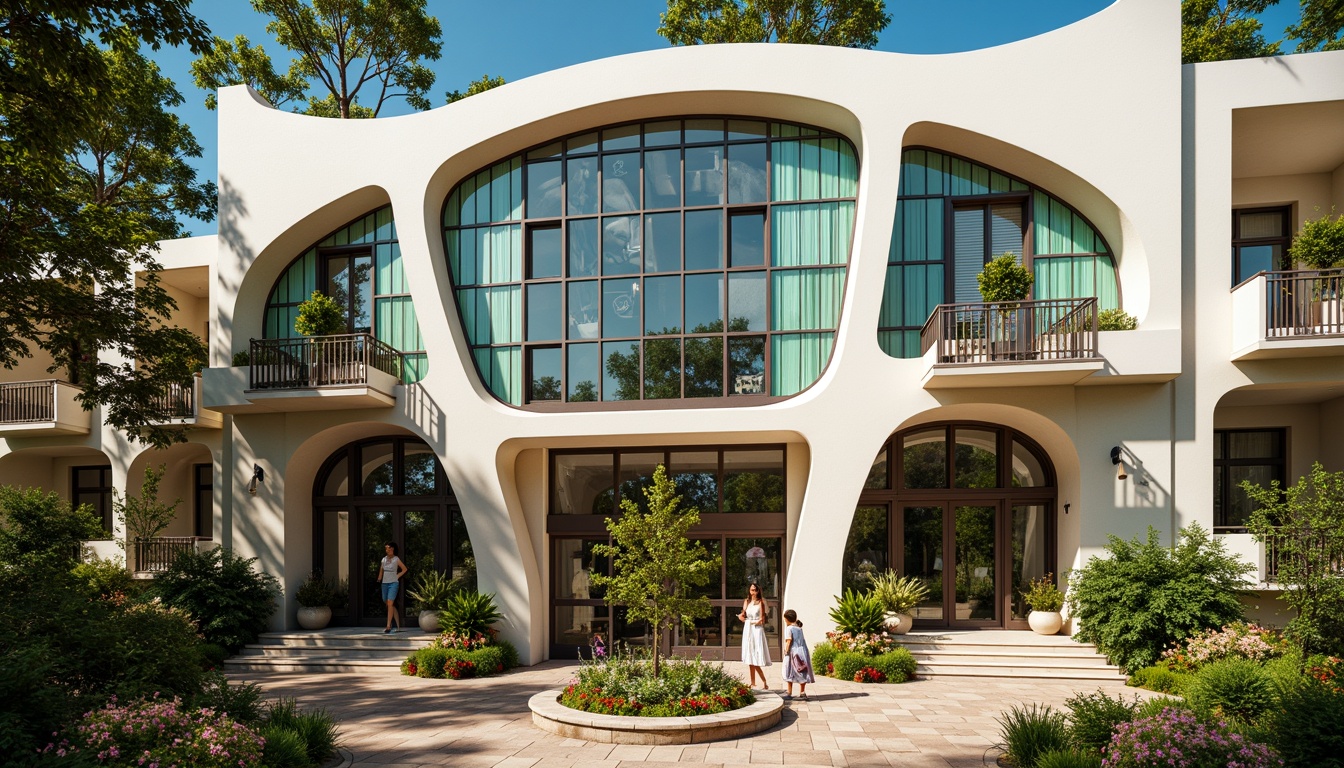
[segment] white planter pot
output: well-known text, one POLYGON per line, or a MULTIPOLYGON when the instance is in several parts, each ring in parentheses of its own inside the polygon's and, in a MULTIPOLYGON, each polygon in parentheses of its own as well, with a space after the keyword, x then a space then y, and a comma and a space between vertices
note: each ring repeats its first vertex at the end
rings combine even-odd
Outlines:
POLYGON ((1063 624, 1063 619, 1060 612, 1033 611, 1028 614, 1028 622, 1031 628, 1035 633, 1043 635, 1054 635, 1058 633, 1063 624))
POLYGON ((319 607, 299 607, 297 614, 298 623, 303 629, 312 630, 317 630, 325 628, 331 620, 332 614, 331 608, 326 606, 319 607))
POLYGON ((885 629, 889 634, 902 635, 910 631, 911 625, 913 619, 912 615, 888 612, 885 619, 885 629))
POLYGON ((426 632, 437 633, 441 631, 438 611, 421 610, 418 615, 418 623, 421 629, 426 632))

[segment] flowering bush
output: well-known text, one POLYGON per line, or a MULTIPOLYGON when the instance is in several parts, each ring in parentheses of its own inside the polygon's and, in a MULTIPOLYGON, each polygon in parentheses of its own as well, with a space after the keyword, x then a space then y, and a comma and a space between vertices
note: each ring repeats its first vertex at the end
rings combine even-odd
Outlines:
POLYGON ((96 764, 108 766, 192 766, 196 768, 248 768, 262 763, 263 740, 246 727, 209 709, 187 710, 178 699, 169 700, 151 699, 120 707, 114 698, 105 708, 87 713, 70 737, 57 744, 49 744, 44 752, 62 758, 80 756, 92 757, 96 764))
POLYGON ((1236 622, 1215 630, 1207 630, 1171 647, 1162 654, 1162 660, 1169 669, 1180 671, 1192 671, 1210 662, 1232 658, 1238 658, 1261 662, 1281 656, 1288 650, 1288 643, 1277 631, 1250 624, 1236 622))
POLYGON ((881 672, 871 667, 864 667, 854 674, 854 682, 863 683, 881 683, 886 682, 886 676, 881 672))
POLYGON ((492 642, 491 638, 482 633, 460 634, 450 631, 445 631, 431 644, 443 648, 457 650, 470 651, 489 646, 492 642))
POLYGON ((701 660, 662 659, 660 677, 652 677, 652 660, 612 646, 605 660, 582 662, 576 676, 561 696, 561 704, 578 710, 608 714, 651 717, 687 716, 723 712, 747 706, 755 701, 749 689, 737 678, 726 672, 721 665, 705 663, 701 660))
POLYGON ((471 661, 456 659, 452 659, 444 667, 444 674, 447 678, 456 679, 461 679, 465 677, 473 677, 476 671, 476 665, 471 661))
POLYGON ((1225 723, 1218 721, 1211 725, 1200 722, 1193 713, 1168 707, 1156 716, 1138 719, 1117 727, 1102 764, 1104 768, 1147 768, 1152 765, 1167 768, 1266 768, 1283 765, 1283 761, 1266 745, 1250 741, 1240 734, 1232 732, 1225 723))
POLYGON ((495 639, 484 633, 457 633, 446 631, 436 638, 426 647, 413 652, 401 665, 402 675, 441 679, 458 679, 496 674, 518 665, 518 657, 516 649, 506 641, 495 639))
POLYGON ((901 646, 892 636, 881 633, 863 633, 855 634, 839 632, 827 632, 827 641, 838 653, 849 652, 857 653, 867 656, 876 656, 901 646))
POLYGON ((1327 657, 1322 662, 1308 666, 1305 672, 1307 676, 1315 680, 1334 692, 1344 694, 1344 660, 1338 657, 1327 657))

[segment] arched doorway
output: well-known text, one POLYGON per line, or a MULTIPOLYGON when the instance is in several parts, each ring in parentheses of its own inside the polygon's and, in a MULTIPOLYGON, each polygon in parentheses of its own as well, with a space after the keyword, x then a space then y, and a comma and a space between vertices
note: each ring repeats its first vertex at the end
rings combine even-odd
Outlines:
POLYGON ((327 578, 347 586, 347 603, 333 611, 335 623, 354 625, 381 625, 387 615, 378 590, 378 566, 385 542, 394 541, 410 572, 397 601, 405 616, 405 588, 431 569, 447 573, 474 586, 475 562, 461 511, 437 457, 425 442, 412 438, 380 437, 350 443, 330 456, 318 473, 313 491, 314 525, 314 567, 323 571, 327 578))
POLYGON ((890 567, 898 573, 923 579, 930 595, 915 611, 915 628, 1026 628, 1026 608, 1020 595, 1027 582, 1055 569, 1055 504, 1057 493, 1054 469, 1044 451, 1027 436, 1003 426, 973 422, 943 422, 913 427, 892 435, 874 460, 852 523, 843 561, 843 581, 845 588, 864 588, 867 577, 890 567))

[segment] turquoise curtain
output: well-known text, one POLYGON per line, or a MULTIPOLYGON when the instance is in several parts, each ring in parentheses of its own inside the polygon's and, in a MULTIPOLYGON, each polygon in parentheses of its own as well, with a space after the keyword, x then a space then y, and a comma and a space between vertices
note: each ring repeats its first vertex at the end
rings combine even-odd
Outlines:
POLYGON ((1118 285, 1113 262, 1107 254, 1083 254, 1071 256, 1039 257, 1034 260, 1035 294, 1037 299, 1055 299, 1097 297, 1099 309, 1119 308, 1118 285))
POLYGON ((522 405, 522 347, 509 347, 479 348, 474 350, 474 355, 478 368, 488 388, 503 401, 515 405, 522 405))
POLYGON ((460 287, 484 284, 514 282, 521 280, 522 270, 522 226, 517 224, 459 230, 447 233, 448 253, 454 284, 460 287))
POLYGON ((523 192, 522 183, 522 157, 519 156, 495 165, 466 180, 454 190, 444 211, 443 222, 445 226, 457 226, 521 220, 523 192))
POLYGON ((846 264, 851 241, 854 216, 854 203, 847 201, 776 206, 771 209, 772 223, 771 257, 773 266, 806 266, 840 264, 846 264))
POLYGON ((940 197, 928 199, 898 200, 895 221, 895 230, 889 252, 889 261, 941 261, 943 257, 943 201, 940 197))
POLYGON ((424 348, 423 342, 411 298, 407 296, 375 299, 375 337, 399 350, 419 350, 424 348))
POLYGON ((788 396, 801 391, 816 381, 829 360, 834 343, 834 333, 800 333, 796 334, 778 334, 771 336, 771 395, 788 396))
POLYGON ((852 149, 847 142, 837 138, 815 138, 792 141, 774 141, 772 149, 772 200, 776 202, 789 202, 841 197, 854 197, 857 192, 857 161, 852 149))
POLYGON ((520 284, 458 290, 458 298, 461 306, 468 341, 471 345, 520 343, 522 339, 522 290, 520 284))
POLYGON ((771 273, 771 331, 820 330, 837 328, 843 295, 846 269, 841 268, 778 270, 771 273))
POLYGON ((404 268, 398 243, 384 243, 375 247, 375 293, 380 295, 408 293, 409 289, 404 272, 404 268))

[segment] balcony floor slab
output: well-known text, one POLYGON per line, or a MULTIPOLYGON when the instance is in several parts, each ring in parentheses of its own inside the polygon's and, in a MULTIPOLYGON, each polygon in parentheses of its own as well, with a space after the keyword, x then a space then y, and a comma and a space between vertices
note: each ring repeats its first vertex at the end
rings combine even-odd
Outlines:
POLYGON ((1001 362, 981 364, 935 364, 929 367, 920 382, 924 389, 936 389, 1074 385, 1104 368, 1105 360, 1097 359, 1050 362, 1001 362))

